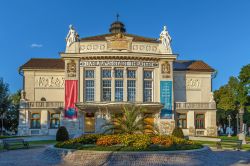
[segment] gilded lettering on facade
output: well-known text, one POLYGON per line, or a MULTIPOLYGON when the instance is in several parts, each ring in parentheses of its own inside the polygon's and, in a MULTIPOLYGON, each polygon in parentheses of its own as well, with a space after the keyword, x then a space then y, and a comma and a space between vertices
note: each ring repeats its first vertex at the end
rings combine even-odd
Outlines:
POLYGON ((119 66, 136 67, 159 67, 159 63, 154 61, 127 61, 111 60, 102 60, 98 61, 81 61, 80 64, 81 67, 92 66, 119 66))
POLYGON ((35 79, 35 87, 38 88, 64 88, 64 77, 62 76, 36 76, 35 79))

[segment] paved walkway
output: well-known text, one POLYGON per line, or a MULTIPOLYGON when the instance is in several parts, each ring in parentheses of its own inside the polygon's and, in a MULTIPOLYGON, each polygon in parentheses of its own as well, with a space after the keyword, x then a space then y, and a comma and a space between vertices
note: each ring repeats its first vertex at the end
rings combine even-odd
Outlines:
POLYGON ((216 165, 220 166, 227 165, 237 165, 241 166, 250 165, 250 152, 240 151, 221 151, 209 150, 197 152, 181 153, 159 153, 161 154, 153 153, 142 153, 139 155, 135 153, 115 153, 97 152, 99 153, 78 151, 75 153, 70 153, 63 157, 45 147, 41 147, 39 148, 14 150, 6 151, 0 151, 0 166, 54 166, 79 166, 77 165, 86 166, 104 165, 107 166, 112 165, 117 166, 122 165, 145 166, 158 165, 156 166, 165 165, 182 165, 189 166, 193 165, 212 166, 216 165))

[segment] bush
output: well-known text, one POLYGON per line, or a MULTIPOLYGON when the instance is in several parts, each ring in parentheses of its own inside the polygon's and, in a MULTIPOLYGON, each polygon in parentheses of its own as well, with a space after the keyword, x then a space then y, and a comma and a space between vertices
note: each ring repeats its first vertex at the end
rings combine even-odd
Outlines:
POLYGON ((182 129, 177 127, 177 128, 174 129, 172 133, 172 136, 179 138, 184 138, 184 135, 182 129))
POLYGON ((59 141, 60 142, 69 140, 69 135, 67 130, 66 127, 62 126, 58 128, 60 129, 57 130, 56 137, 56 141, 59 141))
POLYGON ((101 135, 99 134, 87 134, 89 135, 84 135, 80 137, 71 139, 66 141, 57 143, 55 146, 59 148, 73 148, 77 145, 91 144, 95 144, 98 138, 100 138, 101 135))

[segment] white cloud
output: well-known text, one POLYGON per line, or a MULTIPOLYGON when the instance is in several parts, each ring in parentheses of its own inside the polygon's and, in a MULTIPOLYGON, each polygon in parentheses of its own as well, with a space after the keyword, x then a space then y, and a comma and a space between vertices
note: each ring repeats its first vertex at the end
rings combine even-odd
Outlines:
POLYGON ((41 44, 34 43, 29 46, 32 48, 40 48, 44 46, 41 44))

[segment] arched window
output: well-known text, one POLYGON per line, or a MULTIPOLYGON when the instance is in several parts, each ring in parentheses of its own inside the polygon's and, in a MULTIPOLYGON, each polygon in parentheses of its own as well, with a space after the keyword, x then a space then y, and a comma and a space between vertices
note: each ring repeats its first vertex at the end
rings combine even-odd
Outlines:
POLYGON ((43 97, 42 96, 41 101, 46 101, 46 99, 47 98, 43 97))

